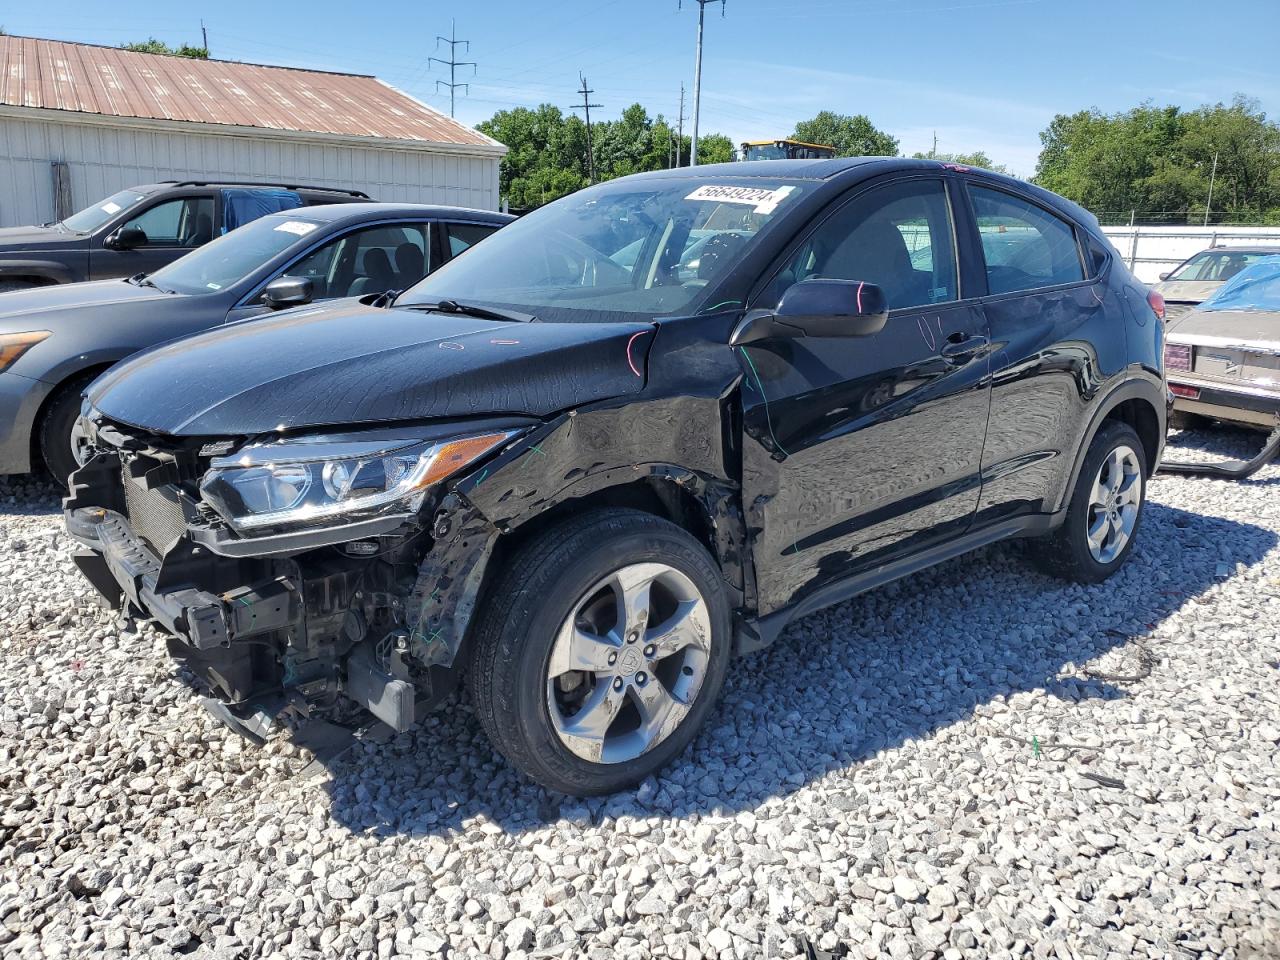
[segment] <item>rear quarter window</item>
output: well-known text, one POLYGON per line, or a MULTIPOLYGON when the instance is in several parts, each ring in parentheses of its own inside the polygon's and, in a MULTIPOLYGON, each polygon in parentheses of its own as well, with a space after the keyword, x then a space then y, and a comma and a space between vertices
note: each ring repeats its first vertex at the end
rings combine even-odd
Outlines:
POLYGON ((989 293, 995 295, 1077 282, 1085 278, 1074 226, 1035 204, 1009 193, 972 184, 969 188, 984 256, 989 293))

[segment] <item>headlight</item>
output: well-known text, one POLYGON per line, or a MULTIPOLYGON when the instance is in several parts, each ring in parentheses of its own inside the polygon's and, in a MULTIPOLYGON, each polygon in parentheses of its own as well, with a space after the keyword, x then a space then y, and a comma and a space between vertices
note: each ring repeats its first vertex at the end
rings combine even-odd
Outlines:
POLYGON ((0 334, 0 372, 4 371, 20 358, 27 350, 50 336, 50 331, 31 331, 19 333, 0 334))
POLYGON ((506 442, 516 431, 503 431, 437 441, 403 439, 339 440, 316 437, 249 446, 231 457, 215 459, 200 485, 202 496, 235 530, 243 532, 265 528, 315 525, 334 520, 348 522, 384 513, 417 511, 430 487, 506 442))

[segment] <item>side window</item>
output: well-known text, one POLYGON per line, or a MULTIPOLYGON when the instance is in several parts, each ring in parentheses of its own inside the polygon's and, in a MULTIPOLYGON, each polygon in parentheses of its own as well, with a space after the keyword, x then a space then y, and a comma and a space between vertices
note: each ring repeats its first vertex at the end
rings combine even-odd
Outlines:
POLYGON ((883 186, 849 200, 812 233, 779 273, 757 305, 775 305, 790 284, 812 278, 859 280, 876 284, 884 290, 890 310, 954 301, 959 297, 953 231, 946 189, 941 180, 911 180, 883 186))
POLYGON ((146 235, 146 247, 197 247, 213 239, 213 218, 214 206, 212 197, 188 197, 161 202, 126 222, 124 226, 140 228, 146 235))
POLYGON ((476 243, 492 234, 497 229, 496 227, 471 224, 450 223, 445 225, 451 258, 457 256, 476 243))
POLYGON ((312 279, 315 300, 353 296, 405 289, 423 278, 429 265, 426 223, 375 226, 354 231, 325 243, 288 268, 285 275, 312 279))
POLYGON ((1006 193, 969 184, 985 259, 989 293, 1000 294, 1080 281, 1085 279, 1073 226, 1038 206, 1006 193))

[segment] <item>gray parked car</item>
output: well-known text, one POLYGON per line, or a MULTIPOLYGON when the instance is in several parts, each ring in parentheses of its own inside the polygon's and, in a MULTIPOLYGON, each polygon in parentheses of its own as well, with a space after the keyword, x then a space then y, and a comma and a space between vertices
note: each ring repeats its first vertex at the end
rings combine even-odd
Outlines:
POLYGON ((402 290, 513 218, 488 211, 406 204, 351 203, 290 210, 265 216, 210 243, 150 275, 0 293, 0 474, 25 473, 42 462, 61 483, 74 468, 70 437, 84 388, 112 364, 145 347, 227 323, 310 302, 402 290))
POLYGON ((1206 417, 1249 426, 1273 427, 1280 413, 1280 256, 1271 256, 1243 270, 1196 309, 1168 323, 1165 348, 1166 376, 1175 400, 1170 425, 1187 427, 1206 417))
POLYGON ((313 205, 370 200, 363 192, 322 187, 218 181, 170 181, 127 188, 61 221, 37 226, 0 228, 0 292, 36 286, 123 277, 153 272, 221 235, 269 213, 313 205))
POLYGON ((1244 269, 1267 257, 1280 254, 1280 246, 1220 246, 1201 251, 1171 271, 1164 273, 1155 288, 1166 300, 1166 321, 1177 319, 1211 296, 1225 283, 1244 269))

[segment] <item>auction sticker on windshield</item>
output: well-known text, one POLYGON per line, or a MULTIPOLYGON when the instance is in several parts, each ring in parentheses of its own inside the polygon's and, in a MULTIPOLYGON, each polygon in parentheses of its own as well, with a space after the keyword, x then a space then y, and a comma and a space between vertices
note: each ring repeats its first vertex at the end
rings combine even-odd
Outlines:
POLYGON ((299 221, 287 221, 278 225, 274 228, 276 231, 292 233, 302 237, 315 229, 317 224, 299 221))
POLYGON ((719 185, 703 185, 687 196, 685 200, 696 200, 745 204, 753 206, 755 213, 764 214, 772 213, 783 200, 794 191, 795 187, 788 185, 773 189, 719 185))

